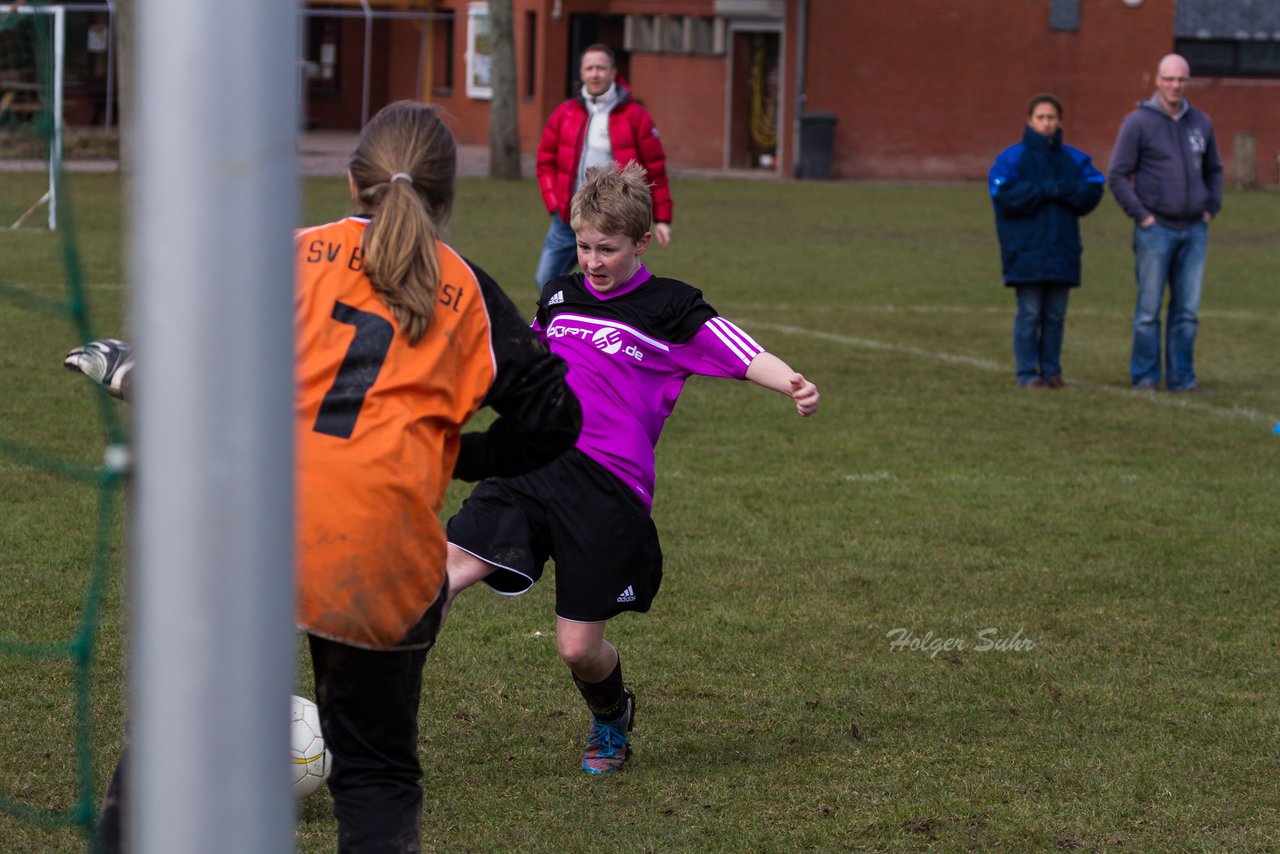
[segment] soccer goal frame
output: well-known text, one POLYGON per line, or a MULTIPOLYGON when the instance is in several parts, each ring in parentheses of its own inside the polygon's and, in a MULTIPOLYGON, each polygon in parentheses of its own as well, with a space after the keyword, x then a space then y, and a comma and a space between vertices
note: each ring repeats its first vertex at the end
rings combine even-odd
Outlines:
POLYGON ((15 222, 8 226, 9 230, 18 230, 43 204, 47 205, 47 229, 57 231, 57 203, 62 161, 63 93, 65 58, 65 9, 59 5, 43 6, 21 5, 0 8, 0 14, 12 14, 49 15, 50 19, 51 55, 42 75, 45 79, 39 81, 49 117, 48 164, 48 186, 43 196, 35 201, 15 222))
POLYGON ((134 854, 278 854, 295 846, 289 711, 298 649, 293 617, 293 229, 297 225, 298 43, 297 0, 136 0, 127 17, 134 47, 129 79, 134 108, 129 142, 131 309, 137 365, 131 401, 135 460, 131 528, 130 719, 125 820, 134 854))

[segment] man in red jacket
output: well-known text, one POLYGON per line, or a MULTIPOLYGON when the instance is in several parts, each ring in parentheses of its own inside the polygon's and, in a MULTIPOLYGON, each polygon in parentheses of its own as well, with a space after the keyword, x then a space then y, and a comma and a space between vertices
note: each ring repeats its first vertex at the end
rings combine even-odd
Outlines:
POLYGON ((653 199, 654 235, 662 246, 669 245, 673 207, 665 167, 665 154, 651 116, 618 81, 613 51, 599 42, 584 49, 581 62, 582 93, 557 107, 547 122, 537 153, 536 172, 542 198, 553 219, 543 246, 535 278, 539 293, 548 281, 571 272, 576 262, 576 238, 568 223, 570 201, 588 167, 613 162, 624 165, 633 159, 645 168, 653 199))

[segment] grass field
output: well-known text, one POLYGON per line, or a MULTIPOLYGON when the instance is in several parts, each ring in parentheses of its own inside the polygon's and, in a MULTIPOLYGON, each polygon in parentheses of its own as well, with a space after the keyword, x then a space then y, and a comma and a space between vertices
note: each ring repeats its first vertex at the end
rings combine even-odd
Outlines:
MULTIPOLYGON (((665 543, 666 582, 650 614, 621 616, 610 628, 639 699, 633 766, 614 778, 593 779, 576 770, 587 716, 554 651, 551 584, 512 602, 479 589, 462 597, 427 667, 421 716, 429 851, 943 850, 1278 851, 1276 780, 1280 739, 1275 464, 1280 451, 1276 342, 1280 337, 1280 193, 1229 194, 1211 238, 1197 365, 1201 395, 1139 395, 1128 390, 1127 369, 1133 290, 1129 224, 1109 197, 1085 222, 1085 287, 1073 293, 1063 364, 1071 387, 1056 393, 1015 388, 1011 355, 1012 293, 1000 285, 992 217, 984 188, 677 180, 675 243, 646 255, 653 269, 700 285, 715 306, 820 385, 824 408, 814 420, 797 419, 786 400, 745 384, 693 379, 661 442, 655 515, 665 543)), ((56 640, 78 625, 95 496, 0 456, 0 637, 56 640)), ((0 436, 88 465, 102 457, 95 398, 58 363, 72 339, 68 322, 0 302, 0 436)), ((47 808, 72 802, 69 668, 5 657, 0 685, 0 793, 47 808)), ((531 274, 545 225, 532 182, 462 181, 450 240, 531 307, 531 274)), ((98 335, 123 332, 118 186, 113 176, 72 175, 78 238, 98 335)), ((93 706, 100 793, 120 743, 126 594, 117 570, 104 609, 93 706)), ((57 237, 0 232, 0 281, 55 300, 65 278, 57 237)), ((0 851, 81 851, 79 836, 0 816, 0 851)), ((297 830, 300 851, 333 851, 334 826, 325 794, 304 801, 297 830)), ((311 178, 304 187, 307 223, 345 212, 343 181, 311 178)))

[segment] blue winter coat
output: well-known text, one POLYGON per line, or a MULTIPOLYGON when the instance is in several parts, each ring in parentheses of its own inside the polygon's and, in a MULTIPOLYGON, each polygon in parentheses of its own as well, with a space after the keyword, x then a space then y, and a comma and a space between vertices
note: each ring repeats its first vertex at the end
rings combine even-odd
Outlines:
POLYGON ((1079 286, 1080 280, 1082 247, 1077 219, 1096 208, 1104 192, 1105 178, 1084 152, 1063 144, 1061 129, 1052 137, 1046 137, 1027 126, 1022 141, 999 154, 989 173, 989 190, 993 203, 1005 285, 1051 282, 1079 286))

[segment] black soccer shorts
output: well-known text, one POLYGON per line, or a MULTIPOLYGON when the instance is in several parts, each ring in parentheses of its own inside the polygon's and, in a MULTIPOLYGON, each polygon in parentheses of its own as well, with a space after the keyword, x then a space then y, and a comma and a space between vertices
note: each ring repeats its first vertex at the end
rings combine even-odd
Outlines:
POLYGON ((579 622, 601 622, 625 611, 647 612, 662 582, 662 555, 657 530, 646 508, 625 483, 575 448, 528 475, 488 479, 479 483, 447 526, 448 542, 497 567, 484 581, 491 589, 506 595, 522 594, 540 579, 548 557, 555 560, 556 616, 579 622))

